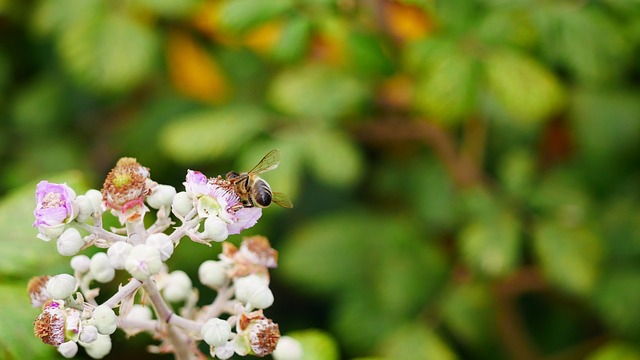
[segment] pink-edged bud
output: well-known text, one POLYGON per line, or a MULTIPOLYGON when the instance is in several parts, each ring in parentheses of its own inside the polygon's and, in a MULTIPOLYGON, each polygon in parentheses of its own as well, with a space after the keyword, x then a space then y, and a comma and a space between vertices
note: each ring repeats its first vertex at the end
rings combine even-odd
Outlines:
POLYGON ((274 351, 273 351, 272 355, 275 360, 302 360, 303 356, 303 349, 301 343, 297 340, 289 336, 281 336, 274 351))
POLYGON ((177 302, 182 301, 187 299, 192 292, 193 289, 191 280, 185 272, 180 270, 172 271, 168 276, 165 287, 163 289, 163 296, 167 301, 172 302, 177 302))
POLYGON ((110 264, 109 259, 106 253, 102 252, 98 252, 91 257, 90 272, 95 280, 102 283, 106 283, 112 281, 115 276, 115 271, 114 267, 110 264))
POLYGON ((222 262, 218 261, 211 260, 207 260, 200 265, 198 272, 199 279, 201 283, 211 288, 216 289, 220 288, 224 286, 228 283, 229 279, 227 272, 227 268, 222 262))
POLYGON ((133 245, 126 242, 121 241, 115 243, 107 250, 107 254, 109 262, 114 269, 121 270, 125 268, 125 262, 128 257, 133 249, 133 245))
POLYGON ((204 225, 204 231, 202 234, 205 239, 210 240, 217 242, 221 242, 227 239, 229 235, 229 232, 227 227, 227 223, 221 219, 217 216, 210 216, 205 219, 204 225))
POLYGON ((57 248, 60 255, 67 256, 72 256, 78 253, 85 243, 79 231, 74 228, 68 228, 61 234, 57 240, 57 248))
POLYGON ((231 336, 231 328, 230 324, 226 321, 218 318, 214 318, 209 320, 202 326, 201 330, 201 334, 204 340, 208 345, 216 347, 224 344, 228 341, 231 336))
POLYGON ((146 241, 146 244, 156 248, 160 253, 161 259, 163 262, 170 258, 173 253, 174 249, 174 244, 171 240, 169 236, 163 233, 157 233, 149 236, 146 241))
POLYGON ((161 255, 157 248, 145 244, 135 245, 125 263, 125 268, 132 276, 138 280, 143 281, 149 278, 150 276, 159 272, 162 266, 161 255))
POLYGON ((46 289, 48 293, 52 298, 57 300, 61 300, 65 299, 69 297, 76 291, 77 283, 76 278, 68 274, 61 274, 50 278, 46 285, 46 289))
POLYGON ((68 358, 72 358, 77 354, 78 348, 77 343, 73 341, 68 341, 66 342, 61 344, 57 349, 58 351, 63 357, 68 358))
POLYGON ((43 306, 46 302, 52 299, 46 288, 47 284, 50 279, 50 276, 46 275, 31 278, 28 283, 27 287, 30 297, 32 307, 39 307, 43 306))
POLYGON ((109 335, 113 333, 117 328, 117 317, 114 311, 109 307, 105 305, 100 305, 93 310, 92 316, 89 323, 95 326, 99 334, 105 335, 109 335))
POLYGON ((159 184, 153 188, 152 193, 147 197, 146 201, 149 206, 155 209, 159 209, 164 206, 166 207, 172 205, 173 199, 176 194, 176 189, 172 186, 159 184))
POLYGON ((173 213, 180 217, 184 218, 194 207, 193 199, 190 193, 184 192, 179 192, 174 196, 172 204, 172 209, 173 213))
POLYGON ((119 219, 121 223, 140 221, 144 215, 148 210, 144 204, 144 200, 150 190, 148 189, 149 169, 141 165, 133 158, 129 158, 125 157, 118 160, 117 164, 108 174, 103 185, 102 194, 105 207, 113 212, 119 219))
POLYGON ((98 334, 96 340, 90 343, 86 343, 80 342, 80 343, 85 349, 88 355, 95 359, 100 359, 106 356, 111 351, 112 345, 111 339, 109 335, 98 334))
POLYGON ((71 259, 70 264, 71 268, 76 272, 82 274, 87 272, 91 269, 90 268, 91 261, 89 257, 85 255, 76 255, 71 259))

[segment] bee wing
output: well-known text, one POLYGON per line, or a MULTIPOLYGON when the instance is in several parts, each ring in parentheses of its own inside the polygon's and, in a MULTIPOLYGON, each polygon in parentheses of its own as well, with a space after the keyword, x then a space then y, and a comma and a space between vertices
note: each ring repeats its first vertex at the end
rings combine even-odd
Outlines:
POLYGON ((269 152, 261 159, 259 163, 254 166, 248 173, 254 174, 258 174, 273 170, 278 167, 280 160, 280 153, 278 149, 274 149, 269 152))
POLYGON ((284 208, 293 208, 293 205, 289 198, 283 193, 277 192, 273 192, 272 195, 272 202, 284 208))

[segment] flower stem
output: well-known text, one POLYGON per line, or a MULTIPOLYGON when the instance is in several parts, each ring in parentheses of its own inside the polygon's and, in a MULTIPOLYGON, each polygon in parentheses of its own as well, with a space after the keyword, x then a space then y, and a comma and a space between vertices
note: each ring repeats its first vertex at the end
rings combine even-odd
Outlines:
POLYGON ((106 301, 103 304, 112 308, 116 306, 125 298, 136 291, 142 284, 139 280, 134 278, 129 281, 129 283, 119 289, 119 291, 106 301))

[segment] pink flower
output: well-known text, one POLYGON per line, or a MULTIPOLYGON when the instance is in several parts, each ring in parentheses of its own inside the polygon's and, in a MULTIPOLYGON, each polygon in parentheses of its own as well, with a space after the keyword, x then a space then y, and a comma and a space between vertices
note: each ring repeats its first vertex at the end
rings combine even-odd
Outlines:
POLYGON ((144 167, 133 158, 124 157, 118 160, 115 167, 110 171, 105 180, 103 185, 102 194, 105 207, 118 217, 121 223, 141 221, 148 209, 144 204, 144 200, 151 192, 149 188, 151 182, 150 177, 149 169, 144 167))
POLYGON ((205 175, 198 171, 188 170, 185 183, 184 183, 186 191, 194 197, 198 211, 198 215, 203 218, 211 216, 217 216, 228 224, 227 227, 230 234, 238 234, 243 230, 255 225, 263 212, 261 208, 245 208, 242 203, 240 197, 237 193, 234 186, 228 181, 220 177, 208 179, 205 175))
POLYGON ((65 184, 54 184, 44 180, 37 184, 36 193, 36 207, 34 214, 36 219, 33 225, 34 227, 45 226, 54 226, 67 223, 72 219, 74 214, 73 207, 73 202, 76 196, 75 192, 65 184))

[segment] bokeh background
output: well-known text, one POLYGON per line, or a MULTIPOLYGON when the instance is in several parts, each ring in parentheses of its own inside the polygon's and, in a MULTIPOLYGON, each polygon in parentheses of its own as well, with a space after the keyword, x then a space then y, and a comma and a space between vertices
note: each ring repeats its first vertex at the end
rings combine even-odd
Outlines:
MULTIPOLYGON (((286 334, 297 336, 308 350, 305 359, 588 359, 593 360, 640 359, 640 3, 635 0, 359 0, 1 0, 0 15, 0 359, 48 359, 60 356, 32 336, 31 324, 39 310, 30 308, 24 286, 31 276, 69 271, 68 259, 56 254, 55 244, 41 242, 32 227, 35 184, 41 179, 72 184, 78 192, 101 187, 104 177, 120 156, 132 156, 151 169, 152 179, 181 189, 187 169, 197 169, 211 176, 250 168, 272 147, 282 151, 282 166, 264 176, 275 190, 287 193, 296 206, 290 211, 271 206, 252 233, 266 234, 280 254, 280 267, 271 273, 276 302, 267 312, 286 334)), ((219 247, 208 248, 184 240, 169 265, 196 274, 198 264, 217 255, 219 247)), ((128 341, 119 333, 109 359, 152 358, 143 347, 154 340, 139 335, 128 341)), ((215 294, 202 289, 203 299, 215 294)))

